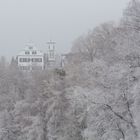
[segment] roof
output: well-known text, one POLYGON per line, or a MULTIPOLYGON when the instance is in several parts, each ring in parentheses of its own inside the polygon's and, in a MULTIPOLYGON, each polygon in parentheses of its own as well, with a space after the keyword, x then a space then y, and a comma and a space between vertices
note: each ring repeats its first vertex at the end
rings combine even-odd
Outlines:
POLYGON ((17 55, 43 55, 44 53, 36 48, 36 47, 33 46, 35 45, 29 44, 17 55), (27 51, 31 53, 29 54, 25 54, 26 51, 27 53, 27 51), (33 51, 36 51, 36 54, 32 54, 33 51))

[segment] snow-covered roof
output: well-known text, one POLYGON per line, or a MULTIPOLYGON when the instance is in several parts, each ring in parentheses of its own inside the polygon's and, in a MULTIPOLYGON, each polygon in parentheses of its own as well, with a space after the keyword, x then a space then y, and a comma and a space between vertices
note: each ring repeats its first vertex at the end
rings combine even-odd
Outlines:
POLYGON ((43 55, 43 52, 39 50, 34 46, 32 44, 28 44, 18 55, 43 55), (32 54, 32 52, 36 52, 36 54, 32 54), (29 52, 29 54, 27 54, 24 52, 29 52))

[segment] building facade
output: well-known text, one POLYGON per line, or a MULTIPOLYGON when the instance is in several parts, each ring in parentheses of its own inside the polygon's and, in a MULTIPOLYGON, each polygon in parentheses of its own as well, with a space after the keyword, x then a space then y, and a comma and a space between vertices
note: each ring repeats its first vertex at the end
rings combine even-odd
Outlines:
POLYGON ((46 65, 45 63, 46 67, 46 68, 50 68, 51 70, 51 68, 55 68, 56 64, 56 59, 55 46, 55 42, 52 42, 51 40, 47 43, 48 45, 46 53, 46 65))
POLYGON ((48 41, 48 46, 45 52, 45 53, 39 50, 31 44, 28 44, 26 48, 19 53, 16 58, 17 64, 20 70, 24 71, 41 70, 49 69, 50 71, 50 69, 61 68, 64 66, 64 63, 66 55, 60 55, 56 53, 55 48, 55 42, 50 41, 49 43, 48 41))
POLYGON ((32 45, 28 45, 26 48, 17 55, 17 63, 20 70, 30 71, 33 70, 43 70, 44 68, 45 63, 44 62, 44 53, 39 50, 33 46, 32 45))

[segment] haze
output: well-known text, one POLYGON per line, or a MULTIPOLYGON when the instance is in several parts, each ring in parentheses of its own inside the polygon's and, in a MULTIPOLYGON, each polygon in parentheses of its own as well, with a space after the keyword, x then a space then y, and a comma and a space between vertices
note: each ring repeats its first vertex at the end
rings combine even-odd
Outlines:
POLYGON ((36 47, 40 48, 41 50, 45 50, 47 46, 45 43, 51 39, 56 42, 57 52, 64 53, 69 51, 74 40, 76 38, 82 34, 87 32, 88 30, 93 28, 101 23, 108 21, 117 21, 121 18, 123 10, 128 4, 129 0, 0 0, 0 55, 8 57, 15 56, 20 50, 24 48, 27 43, 30 42, 34 43, 36 47))

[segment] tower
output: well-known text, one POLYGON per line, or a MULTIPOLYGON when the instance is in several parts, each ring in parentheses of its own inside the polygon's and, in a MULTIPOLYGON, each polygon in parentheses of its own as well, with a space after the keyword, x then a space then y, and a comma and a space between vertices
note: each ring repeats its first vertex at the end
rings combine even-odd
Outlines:
POLYGON ((56 57, 55 50, 55 45, 56 43, 50 40, 51 41, 47 42, 48 46, 47 55, 47 63, 48 67, 54 67, 55 65, 56 58, 55 55, 56 57))
POLYGON ((48 61, 55 61, 55 45, 56 43, 50 40, 51 41, 47 42, 48 46, 48 61))

